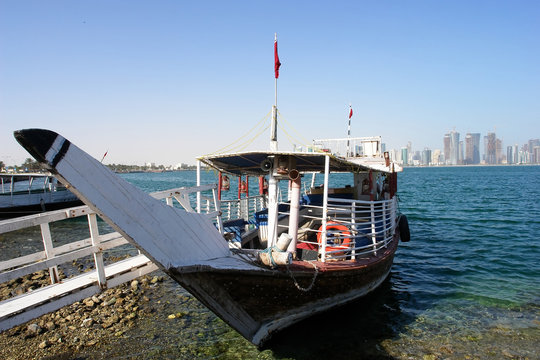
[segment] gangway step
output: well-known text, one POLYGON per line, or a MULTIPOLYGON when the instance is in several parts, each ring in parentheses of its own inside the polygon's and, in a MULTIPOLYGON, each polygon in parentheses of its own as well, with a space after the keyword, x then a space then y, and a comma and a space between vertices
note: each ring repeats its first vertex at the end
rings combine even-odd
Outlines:
MULTIPOLYGON (((87 298, 102 291, 98 283, 97 270, 63 280, 59 283, 53 284, 0 302, 0 331, 6 330, 47 313, 57 310, 62 307, 87 298)), ((105 267, 105 275, 107 279, 107 288, 113 287, 156 270, 159 268, 145 256, 141 254, 115 263, 105 267)))

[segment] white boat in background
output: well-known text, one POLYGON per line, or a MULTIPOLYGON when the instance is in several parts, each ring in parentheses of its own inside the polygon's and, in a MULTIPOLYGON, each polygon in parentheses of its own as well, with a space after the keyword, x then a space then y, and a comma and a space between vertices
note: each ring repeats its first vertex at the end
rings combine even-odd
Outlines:
POLYGON ((81 205, 81 201, 51 174, 35 173, 18 173, 14 174, 0 173, 0 218, 10 218, 34 214, 36 213, 81 205))

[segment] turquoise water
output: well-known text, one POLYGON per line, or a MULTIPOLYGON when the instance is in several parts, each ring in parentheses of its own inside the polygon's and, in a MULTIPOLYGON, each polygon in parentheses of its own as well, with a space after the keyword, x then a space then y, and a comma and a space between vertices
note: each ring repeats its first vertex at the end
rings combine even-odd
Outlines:
MULTIPOLYGON (((399 177, 400 210, 408 216, 412 241, 400 244, 390 276, 378 290, 357 302, 311 318, 293 326, 277 335, 264 351, 260 351, 240 336, 173 281, 167 279, 156 289, 159 293, 153 304, 156 310, 151 317, 139 320, 138 326, 119 338, 112 338, 107 345, 81 350, 80 358, 144 359, 351 359, 540 359, 540 166, 507 167, 492 167, 407 168, 399 177), (180 319, 168 320, 168 314, 184 313, 180 319)), ((182 172, 125 174, 121 176, 148 192, 195 184, 195 171, 182 172)), ((214 172, 204 172, 201 183, 216 182, 214 172)), ((224 198, 235 198, 236 179, 231 179, 231 191, 224 193, 224 198)), ((350 180, 342 175, 335 179, 335 185, 341 185, 350 180)), ((258 184, 252 180, 249 193, 257 194, 258 184)))
MULTIPOLYGON (((220 321, 214 324, 215 318, 202 306, 194 308, 194 318, 204 315, 209 330, 197 340, 185 340, 182 331, 161 334, 165 341, 155 351, 166 358, 184 358, 185 354, 206 358, 266 358, 270 359, 377 358, 487 358, 540 358, 540 166, 520 167, 474 167, 408 168, 400 175, 399 184, 400 210, 408 216, 412 237, 411 242, 400 245, 390 279, 377 291, 363 300, 305 321, 278 335, 264 352, 258 351, 220 321)), ((176 182, 183 186, 194 185, 194 172, 155 174, 130 174, 125 177, 147 191, 164 189, 176 182)), ((215 175, 210 172, 203 175, 203 183, 214 181, 215 175)), ((171 283, 175 295, 183 292, 171 283)), ((252 182, 252 194, 258 188, 252 182)), ((235 197, 232 190, 225 197, 235 197)), ((195 331, 188 326, 183 331, 195 331)))

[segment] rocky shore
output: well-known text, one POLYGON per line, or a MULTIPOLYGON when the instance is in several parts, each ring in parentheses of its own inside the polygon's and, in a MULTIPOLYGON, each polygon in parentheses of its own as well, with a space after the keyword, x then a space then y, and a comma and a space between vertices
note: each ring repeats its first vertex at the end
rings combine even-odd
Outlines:
MULTIPOLYGON (((220 359, 224 360, 265 359, 349 359, 354 358, 377 359, 435 360, 450 359, 537 359, 540 334, 538 305, 531 305, 518 309, 508 309, 501 307, 489 307, 482 313, 485 326, 481 328, 469 320, 472 312, 478 311, 476 306, 466 305, 439 313, 437 307, 426 311, 424 315, 412 317, 405 322, 399 306, 388 298, 388 291, 383 291, 359 302, 321 315, 276 336, 276 341, 270 349, 260 351, 207 309, 189 293, 160 271, 152 273, 6 331, 0 333, 0 360, 37 359, 41 360, 86 359, 220 359), (323 338, 313 336, 313 330, 321 324, 340 331, 321 331, 323 338)), ((44 271, 0 286, 0 298, 5 298, 40 286, 48 281, 48 274, 44 271)))
MULTIPOLYGON (((121 337, 131 328, 135 327, 140 320, 150 316, 155 310, 155 290, 163 280, 163 275, 159 271, 151 275, 142 277, 65 307, 57 311, 42 316, 27 323, 0 333, 0 359, 63 359, 82 358, 78 355, 86 349, 105 344, 115 338, 121 337)), ((0 298, 4 299, 10 296, 29 291, 48 280, 48 272, 43 271, 3 284, 0 288, 0 298)))

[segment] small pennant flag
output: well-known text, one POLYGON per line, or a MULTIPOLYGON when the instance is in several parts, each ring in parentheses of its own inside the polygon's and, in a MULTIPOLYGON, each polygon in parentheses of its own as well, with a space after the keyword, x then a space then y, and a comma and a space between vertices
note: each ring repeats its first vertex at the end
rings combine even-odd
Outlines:
POLYGON ((277 43, 277 38, 275 38, 274 46, 275 70, 275 77, 276 79, 279 78, 279 69, 281 65, 280 60, 279 62, 277 43))
POLYGON ((353 114, 353 110, 351 106, 350 107, 349 118, 350 120, 353 114))
POLYGON ((103 156, 101 160, 101 164, 107 155, 108 153, 108 149, 103 156))

